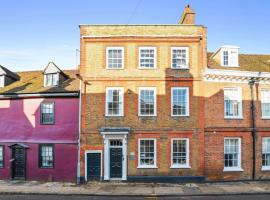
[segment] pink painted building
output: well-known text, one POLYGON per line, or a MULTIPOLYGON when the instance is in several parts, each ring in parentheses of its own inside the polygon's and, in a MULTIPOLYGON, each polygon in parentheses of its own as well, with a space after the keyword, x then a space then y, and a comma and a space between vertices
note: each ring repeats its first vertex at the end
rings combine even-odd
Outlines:
POLYGON ((32 180, 55 181, 76 181, 77 169, 79 110, 79 80, 76 78, 77 70, 71 70, 61 71, 52 61, 47 66, 44 71, 34 71, 13 73, 0 65, 0 179, 21 179, 32 180))

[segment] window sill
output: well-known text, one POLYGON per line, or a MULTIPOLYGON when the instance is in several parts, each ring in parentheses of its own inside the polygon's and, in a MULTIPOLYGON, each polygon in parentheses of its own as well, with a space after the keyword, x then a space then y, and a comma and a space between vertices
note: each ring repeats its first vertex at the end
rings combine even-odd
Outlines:
POLYGON ((137 166, 137 169, 155 169, 159 168, 155 165, 151 166, 137 166))
POLYGON ((223 171, 224 172, 240 172, 244 171, 242 168, 238 167, 226 167, 228 168, 224 168, 223 171))
POLYGON ((174 169, 189 169, 192 167, 188 165, 173 165, 169 168, 174 169))
POLYGON ((146 68, 142 67, 138 67, 139 70, 156 70, 157 68, 158 67, 146 68))
POLYGON ((138 117, 157 117, 157 115, 138 115, 138 117))
POLYGON ((270 120, 270 116, 265 116, 264 118, 264 116, 260 119, 266 120, 270 120))
POLYGON ((176 70, 189 70, 190 68, 189 67, 185 67, 175 68, 171 67, 171 69, 176 70))
POLYGON ((261 171, 270 171, 270 166, 262 166, 261 171))
POLYGON ((106 70, 124 70, 124 66, 123 68, 110 68, 106 67, 106 70))
POLYGON ((191 115, 171 115, 171 117, 177 117, 175 118, 180 117, 189 117, 191 115))
POLYGON ((110 117, 108 118, 115 117, 120 117, 120 118, 125 116, 123 115, 105 115, 105 117, 110 117))
POLYGON ((242 116, 238 117, 226 117, 225 115, 224 119, 233 120, 243 120, 243 117, 242 116))

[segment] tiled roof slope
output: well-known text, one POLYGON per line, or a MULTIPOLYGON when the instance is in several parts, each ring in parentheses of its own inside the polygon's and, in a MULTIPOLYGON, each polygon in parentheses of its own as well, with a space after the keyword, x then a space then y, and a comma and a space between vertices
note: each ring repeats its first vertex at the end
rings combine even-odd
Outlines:
POLYGON ((249 54, 239 54, 239 67, 224 67, 222 66, 211 58, 211 57, 213 53, 211 52, 209 53, 208 54, 208 67, 214 69, 223 69, 234 70, 251 71, 270 72, 270 55, 249 54))
POLYGON ((0 94, 15 94, 36 93, 48 93, 69 92, 75 92, 79 91, 79 81, 76 75, 79 72, 76 70, 63 70, 63 71, 68 77, 68 79, 58 86, 46 87, 44 87, 43 71, 33 71, 19 72, 15 73, 20 77, 20 80, 14 82, 9 85, 5 86, 4 88, 0 88, 0 94))

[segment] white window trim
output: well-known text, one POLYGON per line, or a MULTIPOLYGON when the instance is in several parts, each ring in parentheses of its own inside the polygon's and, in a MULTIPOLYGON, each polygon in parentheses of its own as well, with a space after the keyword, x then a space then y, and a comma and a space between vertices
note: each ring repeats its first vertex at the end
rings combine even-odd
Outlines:
POLYGON ((106 93, 105 108, 105 116, 116 117, 120 116, 124 116, 124 88, 122 87, 106 87, 106 93), (121 94, 122 101, 122 104, 119 115, 113 115, 108 113, 108 91, 111 90, 117 90, 121 91, 119 93, 119 98, 121 94))
POLYGON ((171 69, 189 69, 189 47, 171 47, 171 69), (182 66, 178 68, 173 67, 173 50, 186 50, 186 66, 182 66))
POLYGON ((50 73, 44 74, 44 87, 56 87, 60 85, 60 73, 58 72, 54 72, 56 73, 50 73), (47 75, 51 75, 52 77, 52 84, 47 84, 47 75), (53 75, 56 74, 57 74, 58 81, 57 84, 53 84, 53 75))
POLYGON ((6 87, 5 86, 5 75, 0 75, 0 88, 6 87))
POLYGON ((229 49, 231 48, 223 48, 220 52, 220 59, 221 63, 220 63, 222 67, 226 67, 230 68, 239 67, 239 50, 235 48, 229 49), (231 56, 231 51, 234 50, 235 50, 237 54, 236 61, 237 65, 232 65, 231 56), (224 65, 224 51, 228 51, 228 65, 224 65))
MULTIPOLYGON (((268 166, 263 166, 262 164, 261 171, 270 171, 270 165, 268 166)), ((262 149, 261 156, 263 153, 263 140, 266 140, 270 138, 270 137, 262 137, 262 149)))
POLYGON ((172 138, 171 141, 171 167, 169 168, 176 168, 174 169, 181 168, 187 169, 191 168, 190 163, 190 153, 189 142, 189 138, 172 138), (186 145, 187 153, 186 159, 187 161, 185 165, 183 165, 173 164, 173 141, 186 141, 186 143, 187 147, 186 145))
POLYGON ((223 155, 225 155, 225 140, 228 139, 238 139, 239 143, 238 141, 239 144, 238 149, 239 152, 238 157, 238 166, 236 167, 225 167, 225 163, 223 158, 224 166, 223 172, 239 172, 244 171, 241 166, 242 162, 241 161, 241 153, 242 155, 241 148, 241 138, 239 137, 225 137, 224 140, 223 147, 224 145, 223 149, 224 149, 223 155))
POLYGON ((124 69, 124 58, 125 60, 124 55, 124 47, 106 47, 106 69, 111 70, 115 70, 124 69), (120 68, 109 68, 108 63, 108 51, 111 50, 122 50, 122 67, 120 68))
POLYGON ((242 102, 243 104, 242 95, 242 88, 240 87, 225 87, 223 90, 223 97, 224 113, 224 118, 227 119, 243 119, 243 111, 242 102), (240 101, 239 108, 239 116, 226 116, 226 112, 225 99, 225 90, 229 90, 230 89, 237 89, 238 91, 238 100, 240 101))
POLYGON ((262 92, 265 91, 269 91, 270 93, 270 88, 263 88, 260 90, 261 104, 261 115, 262 119, 270 119, 270 116, 264 116, 263 113, 263 109, 262 104, 263 102, 262 99, 263 101, 262 96, 262 92))
POLYGON ((156 138, 139 138, 138 143, 138 164, 137 168, 143 168, 141 169, 146 168, 153 169, 158 168, 157 165, 157 149, 156 142, 156 138), (140 144, 141 140, 154 140, 154 165, 141 165, 140 162, 140 144))
POLYGON ((146 70, 156 69, 157 67, 157 52, 156 54, 157 50, 156 49, 158 48, 154 47, 149 47, 151 46, 147 47, 146 46, 144 47, 139 47, 138 53, 139 55, 138 61, 139 67, 139 69, 148 69, 146 70), (150 68, 152 67, 146 68, 148 67, 142 67, 141 64, 140 59, 141 61, 141 50, 146 50, 144 49, 149 50, 147 49, 152 50, 154 50, 154 67, 150 68))
POLYGON ((155 116, 153 117, 157 116, 156 112, 157 98, 156 91, 156 87, 139 87, 138 103, 138 116, 147 117, 151 117, 155 116), (140 104, 141 90, 154 90, 154 114, 152 115, 142 115, 141 112, 141 107, 140 107, 141 105, 140 104))
POLYGON ((189 87, 172 87, 171 90, 171 116, 174 117, 181 116, 186 117, 190 115, 189 108, 189 103, 190 105, 189 98, 189 87), (176 89, 182 89, 186 90, 187 97, 186 101, 187 99, 187 108, 186 115, 174 115, 173 112, 173 90, 176 89))

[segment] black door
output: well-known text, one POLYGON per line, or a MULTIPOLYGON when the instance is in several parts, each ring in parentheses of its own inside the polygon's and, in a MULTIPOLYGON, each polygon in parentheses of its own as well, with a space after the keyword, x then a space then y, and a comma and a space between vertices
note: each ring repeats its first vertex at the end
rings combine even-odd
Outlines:
POLYGON ((101 153, 87 153, 87 180, 100 180, 101 176, 101 153))
POLYGON ((110 148, 110 177, 113 178, 122 178, 122 148, 110 148))
POLYGON ((26 171, 26 165, 25 167, 26 161, 26 152, 25 148, 24 148, 20 146, 14 146, 12 149, 12 157, 13 161, 12 166, 12 178, 15 179, 25 179, 26 171))

